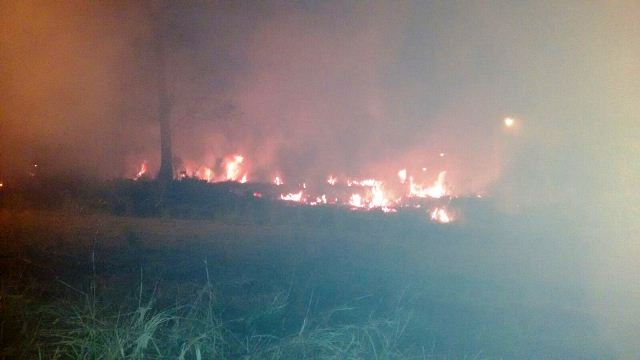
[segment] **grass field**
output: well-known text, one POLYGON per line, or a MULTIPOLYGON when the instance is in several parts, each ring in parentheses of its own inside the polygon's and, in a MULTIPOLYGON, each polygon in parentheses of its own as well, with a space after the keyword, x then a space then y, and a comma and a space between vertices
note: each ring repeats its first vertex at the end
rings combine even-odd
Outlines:
POLYGON ((602 339, 592 315, 586 310, 580 263, 569 255, 576 252, 555 239, 566 235, 550 221, 541 228, 528 218, 478 217, 477 221, 440 225, 412 216, 355 213, 335 209, 301 210, 293 208, 258 219, 231 212, 214 220, 124 217, 95 212, 63 211, 3 210, 0 214, 0 281, 0 341, 2 358, 120 358, 315 359, 548 358, 601 358, 613 355, 602 339))

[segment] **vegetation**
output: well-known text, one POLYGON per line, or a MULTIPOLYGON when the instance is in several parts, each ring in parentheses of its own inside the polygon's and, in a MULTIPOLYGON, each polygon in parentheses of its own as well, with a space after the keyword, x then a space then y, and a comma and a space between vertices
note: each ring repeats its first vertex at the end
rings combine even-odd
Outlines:
MULTIPOLYGON (((536 250, 527 239, 507 237, 498 224, 488 221, 487 210, 467 205, 466 214, 478 212, 473 221, 445 226, 430 223, 419 214, 354 213, 344 209, 295 207, 230 194, 219 187, 200 192, 201 183, 186 182, 171 190, 173 195, 159 209, 153 201, 154 188, 140 181, 91 187, 68 187, 74 191, 22 191, 0 197, 0 353, 0 358, 116 359, 120 358, 247 359, 412 359, 447 358, 596 357, 610 354, 610 349, 600 342, 591 315, 582 309, 579 288, 562 287, 527 276, 540 264, 534 255, 536 250)), ((509 218, 509 231, 517 234, 532 233, 523 220, 509 218)), ((559 231, 550 225, 544 230, 559 231)))

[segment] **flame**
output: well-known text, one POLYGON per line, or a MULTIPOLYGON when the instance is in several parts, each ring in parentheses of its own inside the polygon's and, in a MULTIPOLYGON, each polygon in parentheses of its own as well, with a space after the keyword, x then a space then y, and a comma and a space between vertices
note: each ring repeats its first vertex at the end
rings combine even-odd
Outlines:
POLYGON ((352 194, 349 200, 349 204, 354 207, 359 208, 363 208, 364 206, 363 200, 361 195, 357 193, 353 193, 355 194, 352 194))
POLYGON ((446 171, 441 171, 438 175, 437 179, 431 186, 424 188, 420 185, 414 182, 413 177, 409 177, 409 196, 424 198, 428 197, 437 199, 449 194, 445 183, 446 171))
POLYGON ((390 201, 388 199, 384 191, 382 182, 375 182, 374 186, 371 189, 372 198, 369 204, 370 208, 380 207, 381 208, 387 207, 390 201))
MULTIPOLYGON (((147 161, 145 159, 140 165, 139 169, 134 179, 137 180, 141 178, 147 173, 148 169, 147 161)), ((36 164, 35 166, 37 166, 36 164)))
POLYGON ((309 203, 309 204, 314 206, 320 204, 327 204, 327 202, 326 195, 324 194, 321 196, 316 197, 315 201, 309 203))
POLYGON ((301 190, 297 193, 290 193, 285 195, 283 194, 280 195, 280 199, 286 201, 298 202, 302 202, 303 198, 303 191, 301 190))
POLYGON ((228 158, 224 165, 225 169, 226 179, 228 181, 238 181, 242 183, 246 183, 248 179, 246 174, 242 174, 242 164, 244 161, 244 157, 241 155, 233 155, 229 160, 228 158))
MULTIPOLYGON (((288 193, 282 193, 278 196, 280 200, 300 203, 313 206, 324 204, 345 205, 354 210, 378 210, 386 213, 397 212, 400 207, 409 207, 417 209, 427 208, 427 214, 431 220, 440 223, 449 223, 455 220, 453 215, 446 207, 430 205, 429 201, 451 195, 446 180, 446 171, 439 172, 434 182, 430 184, 424 184, 416 180, 405 167, 397 172, 398 180, 402 187, 398 187, 393 183, 383 182, 374 177, 361 179, 347 178, 345 184, 352 189, 348 194, 343 193, 344 188, 335 188, 330 194, 316 193, 311 192, 315 186, 308 186, 306 181, 298 184, 298 188, 288 193), (404 201, 409 198, 425 198, 421 200, 404 201), (387 192, 388 188, 393 189, 392 193, 387 192)), ((223 158, 220 168, 215 170, 206 166, 188 163, 180 173, 179 178, 184 179, 193 177, 210 183, 230 181, 245 183, 249 181, 245 157, 239 154, 232 154, 223 158)), ((148 174, 147 161, 141 164, 135 180, 148 174)), ((272 184, 276 186, 284 185, 283 177, 279 171, 272 179, 272 184)), ((272 198, 270 194, 252 190, 247 194, 252 194, 256 198, 272 198)), ((338 178, 330 174, 325 182, 331 186, 338 185, 338 178)), ((421 177, 427 171, 427 167, 422 167, 421 177)), ((0 189, 3 187, 0 181, 0 189)))
POLYGON ((405 169, 400 169, 397 174, 402 184, 406 183, 407 177, 407 170, 405 169))
POLYGON ((195 177, 196 177, 207 182, 214 182, 215 180, 215 176, 213 170, 208 167, 204 166, 200 168, 195 172, 195 177))
POLYGON ((430 219, 436 222, 445 224, 453 221, 453 219, 452 215, 448 212, 446 208, 442 207, 435 207, 430 213, 430 219))
POLYGON ((225 166, 226 174, 226 179, 229 180, 235 180, 239 177, 240 173, 240 165, 244 160, 243 156, 239 155, 235 155, 232 159, 227 161, 225 166))

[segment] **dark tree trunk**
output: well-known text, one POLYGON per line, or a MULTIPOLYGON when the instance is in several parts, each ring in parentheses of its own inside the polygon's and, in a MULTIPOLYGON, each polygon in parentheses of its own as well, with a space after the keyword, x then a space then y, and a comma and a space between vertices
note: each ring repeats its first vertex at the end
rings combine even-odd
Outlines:
POLYGON ((163 33, 157 34, 157 42, 158 80, 157 86, 158 94, 158 117, 160 125, 161 144, 161 163, 159 172, 157 177, 160 182, 166 184, 172 181, 174 176, 172 146, 171 113, 172 106, 168 88, 166 68, 166 54, 163 33))

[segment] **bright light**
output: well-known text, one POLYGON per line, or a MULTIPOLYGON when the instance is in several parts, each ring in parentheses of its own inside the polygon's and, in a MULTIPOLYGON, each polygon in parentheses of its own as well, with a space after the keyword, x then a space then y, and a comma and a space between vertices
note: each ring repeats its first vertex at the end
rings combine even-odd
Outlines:
POLYGON ((400 169, 397 174, 400 180, 400 182, 404 184, 406 182, 407 178, 407 170, 405 169, 400 169))
POLYGON ((514 126, 515 122, 515 120, 513 118, 509 117, 505 117, 504 120, 504 125, 509 128, 514 126))

